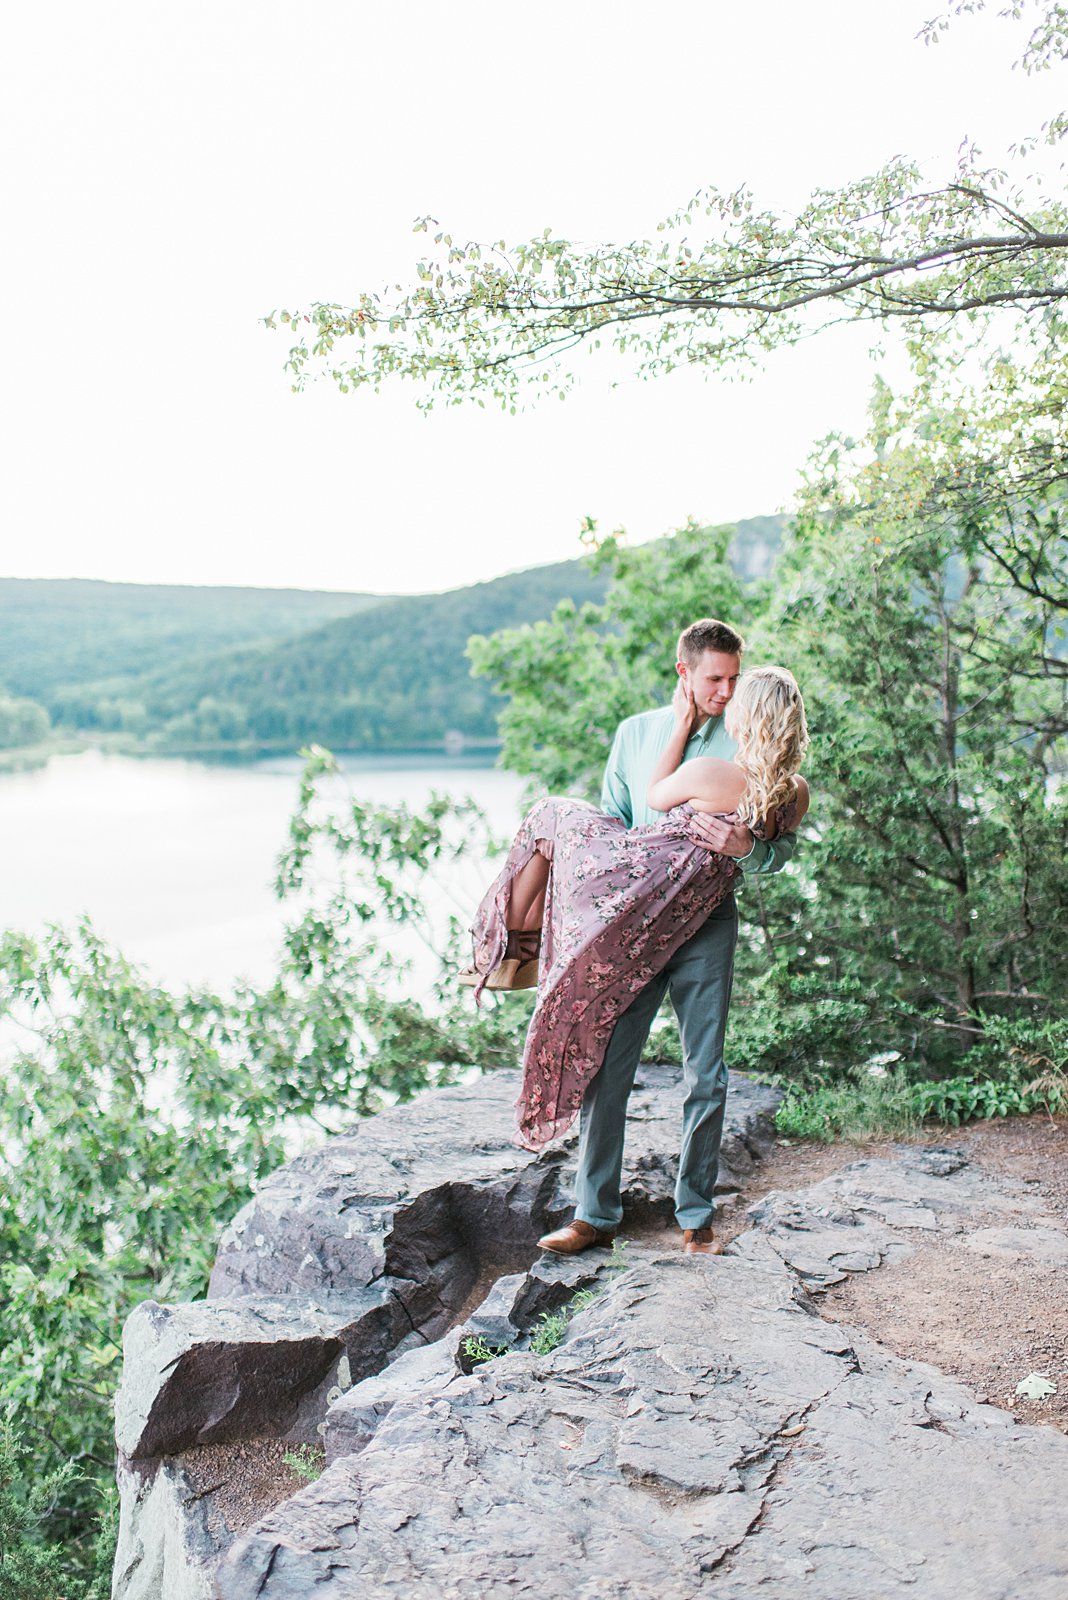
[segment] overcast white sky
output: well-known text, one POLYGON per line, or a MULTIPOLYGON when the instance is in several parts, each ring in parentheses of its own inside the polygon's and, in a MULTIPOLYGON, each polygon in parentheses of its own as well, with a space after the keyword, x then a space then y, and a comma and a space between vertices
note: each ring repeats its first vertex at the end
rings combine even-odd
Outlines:
POLYGON ((514 417, 468 407, 422 417, 411 391, 343 396, 324 385, 296 397, 282 370, 288 340, 259 326, 262 313, 407 279, 423 241, 410 232, 414 216, 430 211, 459 236, 517 239, 544 228, 585 240, 641 236, 703 184, 752 184, 762 202, 786 207, 903 152, 945 175, 965 134, 993 160, 1061 105, 1063 78, 1009 71, 1023 32, 988 15, 962 19, 934 50, 914 37, 939 0, 765 0, 759 7, 683 0, 657 12, 632 0, 522 9, 484 0, 409 0, 394 6, 357 0, 40 1, 7 10, 1 80, 4 339, 0 575, 402 591, 441 589, 575 554, 583 514, 644 539, 694 517, 717 522, 783 508, 810 443, 832 427, 860 427, 873 372, 864 337, 847 332, 780 355, 748 385, 684 374, 654 383, 587 381, 566 405, 553 400, 514 417))

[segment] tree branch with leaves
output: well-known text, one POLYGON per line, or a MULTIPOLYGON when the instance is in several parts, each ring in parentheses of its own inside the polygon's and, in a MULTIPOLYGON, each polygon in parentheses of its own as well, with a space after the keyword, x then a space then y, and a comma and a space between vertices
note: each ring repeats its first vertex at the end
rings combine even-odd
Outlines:
POLYGON ((307 310, 272 312, 267 326, 288 326, 300 335, 287 364, 296 389, 320 374, 346 391, 403 377, 420 382, 420 406, 490 398, 514 410, 527 386, 564 395, 574 382, 578 350, 609 346, 630 359, 641 377, 658 376, 682 366, 721 367, 754 362, 771 350, 844 322, 899 323, 912 332, 1006 308, 1029 317, 1068 300, 1068 208, 1051 201, 1030 204, 1008 191, 1004 173, 978 169, 969 150, 951 181, 932 190, 915 164, 901 160, 841 190, 817 190, 796 217, 761 209, 751 191, 706 189, 658 227, 657 236, 624 244, 587 246, 545 233, 517 244, 459 243, 427 217, 416 228, 433 234, 434 248, 417 264, 415 285, 360 297, 352 306, 318 301, 307 310))
MULTIPOLYGON (((360 294, 352 304, 320 300, 305 309, 273 311, 264 322, 297 333, 286 363, 296 390, 316 376, 330 379, 344 392, 407 377, 419 384, 419 407, 491 400, 515 411, 523 392, 567 393, 576 376, 576 356, 606 346, 627 358, 642 378, 697 364, 711 370, 756 363, 769 351, 848 322, 900 325, 921 342, 951 326, 1011 314, 1029 324, 1068 300, 1068 213, 1063 196, 1040 196, 1011 183, 1005 172, 981 165, 976 149, 964 143, 954 172, 932 186, 915 162, 900 158, 840 189, 816 189, 796 216, 767 209, 749 189, 708 187, 657 226, 654 236, 615 244, 587 244, 554 235, 551 228, 525 241, 461 242, 429 216, 418 219, 415 230, 432 236, 433 246, 416 265, 414 283, 360 294)), ((1051 0, 1039 0, 1019 66, 1033 74, 1068 58, 1068 8, 1051 0)), ((936 43, 954 17, 985 9, 985 0, 963 0, 921 30, 925 43, 936 43)), ((1048 121, 1041 135, 1053 144, 1068 130, 1068 116, 1048 121)), ((1016 0, 999 14, 1018 22, 1029 8, 1016 0)), ((1039 141, 1034 135, 1015 148, 1025 154, 1039 141)))

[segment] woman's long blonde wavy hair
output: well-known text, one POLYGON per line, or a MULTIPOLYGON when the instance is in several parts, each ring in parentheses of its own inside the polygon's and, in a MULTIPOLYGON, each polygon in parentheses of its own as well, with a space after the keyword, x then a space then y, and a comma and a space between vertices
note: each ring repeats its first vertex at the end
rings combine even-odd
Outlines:
POLYGON ((809 741, 804 705, 797 682, 787 669, 775 666, 759 667, 743 675, 728 706, 725 719, 726 729, 738 744, 734 761, 746 772, 746 790, 735 814, 749 825, 770 819, 775 810, 793 798, 792 778, 799 770, 809 741))

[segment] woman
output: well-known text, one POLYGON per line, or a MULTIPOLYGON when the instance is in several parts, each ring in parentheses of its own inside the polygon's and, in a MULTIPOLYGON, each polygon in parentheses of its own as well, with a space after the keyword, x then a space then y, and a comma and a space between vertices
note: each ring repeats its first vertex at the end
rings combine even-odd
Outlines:
POLYGON ((803 701, 793 676, 783 668, 765 666, 743 676, 726 712, 726 728, 738 745, 733 762, 704 756, 679 765, 697 716, 692 693, 681 679, 672 702, 676 724, 652 775, 649 805, 665 814, 661 824, 631 829, 585 802, 552 797, 536 803, 521 824, 504 866, 480 905, 473 926, 475 962, 459 979, 477 990, 528 987, 536 980, 540 991, 524 1049, 522 1090, 516 1105, 520 1145, 535 1151, 566 1130, 577 1116, 585 1089, 599 1069, 618 1017, 730 891, 739 870, 736 861, 691 842, 688 829, 692 811, 733 813, 764 839, 795 828, 808 807, 808 787, 798 773, 808 740, 803 701))

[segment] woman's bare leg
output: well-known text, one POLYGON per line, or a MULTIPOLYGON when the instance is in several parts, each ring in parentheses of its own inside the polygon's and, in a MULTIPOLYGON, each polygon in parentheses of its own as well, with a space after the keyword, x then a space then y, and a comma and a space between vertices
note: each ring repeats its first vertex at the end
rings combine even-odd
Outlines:
POLYGON ((541 928, 543 919, 545 894, 550 870, 550 861, 538 850, 516 875, 512 882, 507 917, 508 931, 535 931, 541 928))
POLYGON ((499 942, 498 884, 503 871, 487 893, 480 908, 480 918, 485 913, 489 947, 498 951, 496 967, 489 971, 489 964, 494 958, 488 955, 486 968, 479 968, 479 932, 475 929, 475 954, 473 964, 459 972, 458 980, 462 985, 480 990, 484 987, 495 990, 532 988, 537 980, 545 900, 551 866, 552 840, 535 837, 535 853, 507 883, 507 904, 504 918, 506 938, 502 952, 499 942))

